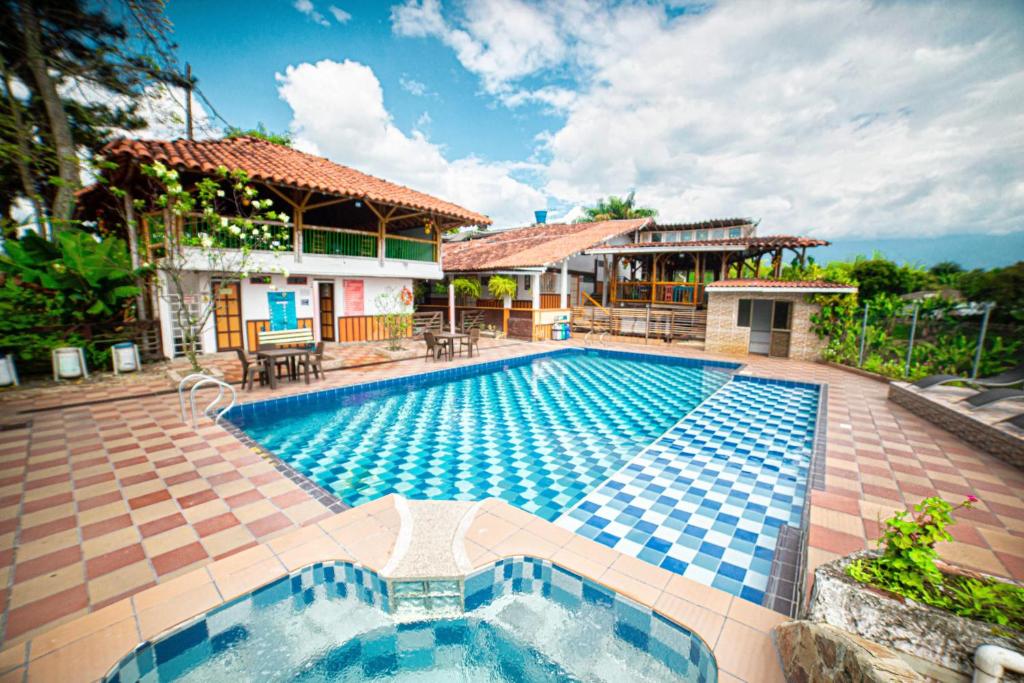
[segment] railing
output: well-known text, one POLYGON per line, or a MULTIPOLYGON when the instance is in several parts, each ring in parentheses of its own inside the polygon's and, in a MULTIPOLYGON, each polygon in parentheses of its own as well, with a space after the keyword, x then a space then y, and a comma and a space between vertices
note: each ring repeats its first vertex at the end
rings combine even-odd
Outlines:
POLYGON ((385 240, 385 257, 393 259, 410 260, 432 262, 436 261, 436 243, 432 240, 395 236, 387 236, 385 240))
POLYGON ((677 339, 704 338, 706 329, 706 311, 690 306, 666 308, 636 307, 606 309, 594 306, 573 307, 572 322, 574 330, 587 333, 642 336, 646 338, 662 338, 670 340, 677 339))
POLYGON ((253 225, 261 228, 261 233, 256 236, 233 235, 220 224, 220 217, 210 218, 201 214, 190 214, 183 217, 181 234, 183 243, 187 246, 200 246, 203 233, 209 237, 213 247, 224 249, 240 249, 244 244, 255 250, 288 250, 292 248, 294 231, 292 227, 276 221, 252 221, 253 225), (268 231, 264 235, 262 226, 268 227, 268 231))
POLYGON ((704 285, 699 283, 689 282, 619 282, 613 291, 614 296, 612 301, 663 304, 673 304, 696 305, 703 301, 704 285), (652 300, 652 286, 654 296, 652 300))
MULTIPOLYGON (((549 309, 560 308, 560 294, 541 294, 540 309, 549 309)), ((476 307, 487 308, 504 308, 504 302, 499 299, 478 299, 474 302, 476 307)), ((533 304, 532 300, 522 300, 516 299, 511 302, 511 308, 516 309, 533 309, 533 304)))
POLYGON ((178 389, 180 409, 183 422, 188 422, 185 407, 184 391, 189 390, 189 403, 192 428, 198 427, 198 419, 199 415, 205 415, 213 419, 215 424, 237 403, 237 395, 233 386, 218 378, 199 373, 194 373, 183 378, 179 383, 178 389), (217 387, 218 392, 216 396, 201 413, 197 412, 196 401, 196 393, 199 388, 213 385, 217 387), (214 408, 224 397, 225 388, 229 391, 231 396, 230 400, 226 406, 214 414, 211 414, 214 408))
POLYGON ((304 228, 303 233, 303 239, 302 252, 306 254, 320 255, 364 257, 376 258, 378 254, 378 238, 376 234, 364 231, 337 229, 324 229, 304 228))

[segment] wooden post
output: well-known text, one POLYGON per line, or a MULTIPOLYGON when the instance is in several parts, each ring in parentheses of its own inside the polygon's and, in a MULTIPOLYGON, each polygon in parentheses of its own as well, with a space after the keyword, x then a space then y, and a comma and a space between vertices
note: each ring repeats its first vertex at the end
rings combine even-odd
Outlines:
POLYGON ((651 256, 650 283, 651 287, 650 300, 653 305, 656 301, 656 294, 658 278, 658 271, 659 255, 656 254, 651 256))
POLYGON ((618 255, 612 255, 612 264, 610 272, 611 294, 611 303, 614 304, 617 302, 618 292, 617 294, 618 272, 618 255))
POLYGON ((721 258, 720 279, 727 279, 728 275, 729 259, 729 252, 722 252, 721 258))
POLYGON ((608 301, 609 273, 609 266, 607 254, 602 255, 604 269, 604 279, 602 289, 602 306, 607 307, 608 301))

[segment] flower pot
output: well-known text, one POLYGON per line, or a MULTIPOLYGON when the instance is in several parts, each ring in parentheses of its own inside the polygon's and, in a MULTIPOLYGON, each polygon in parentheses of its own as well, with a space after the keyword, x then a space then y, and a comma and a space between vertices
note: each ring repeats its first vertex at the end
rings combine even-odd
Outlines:
POLYGON ((914 656, 968 676, 973 672, 972 656, 979 645, 993 644, 1024 653, 1024 634, 984 622, 958 616, 953 613, 903 598, 859 582, 846 574, 846 567, 855 559, 878 556, 878 551, 862 551, 816 568, 808 619, 813 622, 824 622, 894 650, 914 656))

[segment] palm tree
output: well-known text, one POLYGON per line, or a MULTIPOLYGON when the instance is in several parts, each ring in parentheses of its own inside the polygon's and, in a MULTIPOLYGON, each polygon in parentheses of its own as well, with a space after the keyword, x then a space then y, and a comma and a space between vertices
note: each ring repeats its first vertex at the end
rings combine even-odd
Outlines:
POLYGON ((651 208, 637 207, 635 203, 635 191, 631 191, 625 199, 613 195, 605 199, 599 199, 595 206, 584 208, 585 214, 576 220, 577 223, 636 218, 657 216, 657 210, 651 208))

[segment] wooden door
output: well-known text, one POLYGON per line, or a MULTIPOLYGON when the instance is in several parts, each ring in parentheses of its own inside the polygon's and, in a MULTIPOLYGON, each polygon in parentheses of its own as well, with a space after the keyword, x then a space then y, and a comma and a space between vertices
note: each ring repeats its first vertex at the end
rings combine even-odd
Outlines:
POLYGON ((214 318, 218 351, 225 351, 243 348, 243 329, 240 292, 240 283, 236 282, 226 283, 215 282, 214 287, 218 294, 214 318))
POLYGON ((767 355, 770 351, 772 315, 773 307, 771 300, 753 300, 752 305, 749 342, 749 353, 767 355))
POLYGON ((334 298, 334 284, 331 282, 318 282, 320 328, 320 338, 324 341, 335 341, 334 317, 335 313, 334 298))

